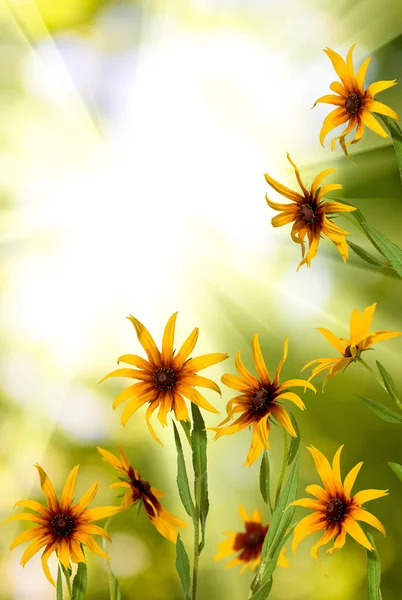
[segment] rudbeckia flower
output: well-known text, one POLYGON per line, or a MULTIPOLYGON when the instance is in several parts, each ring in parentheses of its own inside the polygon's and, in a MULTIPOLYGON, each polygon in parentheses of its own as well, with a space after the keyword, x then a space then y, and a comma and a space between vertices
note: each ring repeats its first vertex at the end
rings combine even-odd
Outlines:
POLYGON ((35 511, 34 513, 21 513, 15 514, 5 520, 1 524, 16 520, 30 521, 37 525, 23 532, 16 537, 10 547, 11 550, 25 541, 32 540, 26 549, 21 559, 22 567, 40 550, 44 548, 42 556, 42 566, 46 577, 51 584, 55 585, 48 566, 48 559, 53 552, 57 552, 58 559, 65 569, 70 569, 70 556, 73 563, 87 562, 80 545, 84 545, 102 557, 110 560, 109 556, 104 552, 90 535, 99 535, 107 538, 111 541, 109 534, 102 528, 93 524, 93 522, 116 514, 121 511, 121 507, 110 506, 87 509, 97 493, 99 483, 95 482, 77 503, 73 504, 73 498, 79 466, 74 467, 67 479, 59 502, 52 484, 44 471, 39 465, 34 465, 39 471, 41 486, 47 501, 47 507, 34 500, 22 500, 17 502, 15 506, 20 506, 35 511))
MULTIPOLYGON (((247 513, 243 506, 239 506, 239 512, 240 516, 243 521, 245 530, 244 532, 224 532, 229 537, 218 545, 219 552, 214 558, 215 562, 221 560, 229 556, 234 553, 239 553, 235 558, 225 565, 225 569, 242 564, 241 574, 248 568, 253 571, 260 563, 261 557, 262 547, 270 525, 263 525, 261 512, 258 510, 254 510, 251 517, 247 513)), ((282 567, 289 567, 289 563, 285 555, 285 548, 283 548, 280 553, 277 564, 282 567)))
POLYGON ((362 314, 356 309, 353 310, 350 321, 350 339, 339 338, 326 328, 317 328, 334 348, 339 351, 341 356, 332 358, 321 358, 313 360, 308 363, 303 367, 302 371, 316 363, 317 365, 313 370, 311 375, 309 381, 319 374, 328 370, 329 372, 324 381, 323 388, 329 379, 333 377, 352 362, 359 360, 361 353, 371 348, 373 344, 402 335, 402 333, 388 330, 380 330, 373 332, 369 331, 377 303, 375 303, 364 309, 362 314))
POLYGON ((119 458, 110 452, 99 447, 97 448, 103 459, 116 469, 121 475, 119 482, 111 484, 110 488, 123 488, 126 490, 124 495, 122 509, 129 509, 133 504, 138 502, 143 504, 147 515, 151 522, 160 534, 175 544, 177 540, 177 527, 187 527, 186 523, 169 512, 162 506, 158 499, 165 495, 156 488, 152 487, 150 483, 142 478, 138 471, 133 468, 130 463, 122 448, 117 444, 121 458, 119 458))
POLYGON ((303 183, 299 171, 287 153, 287 158, 292 165, 302 193, 293 191, 275 180, 266 173, 265 178, 269 185, 280 194, 292 201, 292 203, 282 204, 271 201, 266 194, 266 202, 273 209, 281 212, 270 221, 275 228, 292 223, 291 236, 292 240, 301 245, 302 257, 298 270, 304 263, 310 268, 312 259, 316 256, 321 236, 326 236, 335 244, 345 263, 348 257, 348 247, 345 236, 349 233, 336 225, 328 216, 333 213, 352 212, 357 208, 334 201, 323 202, 323 197, 330 192, 342 188, 342 184, 327 184, 321 187, 321 183, 326 176, 335 171, 335 169, 327 169, 320 172, 313 181, 310 190, 303 183), (307 254, 305 257, 305 239, 307 235, 309 246, 307 254))
POLYGON ((288 338, 285 339, 283 356, 279 363, 275 376, 272 382, 264 361, 258 340, 259 335, 255 334, 252 341, 252 347, 254 362, 258 377, 251 374, 245 367, 240 356, 240 351, 236 354, 235 364, 240 376, 226 374, 222 376, 222 382, 229 387, 242 393, 230 400, 226 408, 228 416, 217 428, 209 428, 216 432, 215 440, 226 435, 231 435, 249 426, 253 425, 253 434, 251 446, 245 464, 249 466, 257 459, 265 448, 269 448, 268 440, 270 429, 270 418, 274 417, 279 424, 293 437, 298 437, 287 412, 282 405, 283 401, 288 400, 302 410, 306 408, 301 398, 289 389, 293 387, 307 387, 316 392, 315 388, 309 382, 299 379, 292 379, 280 384, 279 379, 282 367, 286 360, 288 352, 288 338), (232 419, 233 414, 242 413, 233 424, 226 427, 221 427, 232 419))
POLYGON ((340 468, 340 457, 343 446, 339 448, 334 457, 332 467, 326 457, 313 446, 307 448, 312 455, 319 475, 325 488, 318 485, 309 485, 305 491, 315 497, 297 500, 289 505, 310 508, 315 511, 301 520, 295 527, 292 548, 294 553, 299 544, 306 536, 319 531, 325 532, 311 550, 312 557, 318 560, 318 549, 335 538, 334 546, 326 551, 330 553, 339 550, 344 546, 347 533, 360 544, 370 551, 373 547, 357 521, 366 523, 377 529, 385 535, 385 529, 379 520, 361 506, 367 502, 388 495, 388 491, 371 489, 358 492, 352 496, 351 492, 358 474, 363 463, 359 463, 351 470, 342 484, 340 468))
POLYGON ((136 367, 136 369, 128 368, 117 369, 104 377, 100 383, 112 377, 126 377, 140 381, 124 389, 115 399, 113 405, 114 409, 123 402, 128 400, 121 417, 121 423, 125 425, 131 416, 144 404, 148 404, 145 419, 151 435, 157 442, 161 443, 150 423, 151 416, 159 406, 158 419, 163 426, 167 425, 167 413, 173 409, 177 420, 189 421, 189 414, 184 397, 198 406, 216 414, 220 413, 194 387, 204 387, 221 393, 219 388, 212 380, 195 374, 200 370, 225 360, 229 356, 224 353, 212 353, 189 359, 198 339, 199 329, 195 328, 183 344, 177 353, 173 350, 175 325, 177 313, 174 313, 168 321, 164 331, 161 352, 157 347, 152 337, 146 328, 133 316, 127 317, 134 326, 139 341, 147 354, 148 360, 133 354, 127 354, 120 357, 118 363, 122 362, 136 367))
POLYGON ((364 89, 364 81, 369 63, 371 59, 367 58, 359 68, 355 75, 352 55, 355 45, 353 45, 348 52, 346 61, 334 51, 328 48, 324 50, 328 56, 340 80, 331 83, 330 89, 335 93, 322 96, 315 102, 314 106, 318 103, 328 103, 338 107, 328 114, 324 121, 320 134, 320 141, 323 146, 327 134, 337 126, 348 123, 341 135, 334 138, 330 144, 333 150, 338 139, 347 158, 348 156, 344 137, 356 127, 355 137, 348 144, 356 143, 362 138, 365 126, 381 136, 387 138, 388 134, 373 115, 372 112, 388 116, 394 119, 399 119, 397 113, 386 105, 374 99, 375 95, 395 85, 397 80, 378 81, 369 85, 367 89, 364 89))

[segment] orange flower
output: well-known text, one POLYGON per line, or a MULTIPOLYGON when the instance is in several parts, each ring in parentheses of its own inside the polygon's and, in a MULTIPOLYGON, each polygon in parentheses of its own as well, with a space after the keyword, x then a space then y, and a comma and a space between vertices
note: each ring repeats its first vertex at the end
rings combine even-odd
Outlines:
POLYGON ((120 459, 110 452, 99 447, 97 449, 106 462, 113 466, 123 477, 118 482, 111 484, 110 488, 125 488, 126 490, 123 501, 123 509, 127 509, 137 502, 142 502, 147 515, 151 522, 161 535, 174 543, 177 541, 177 527, 187 527, 186 523, 169 512, 162 506, 158 499, 165 495, 156 488, 152 487, 148 481, 142 479, 138 471, 134 470, 120 445, 117 444, 120 454, 120 459))
POLYGON ((15 520, 31 521, 38 526, 25 531, 17 536, 10 547, 11 550, 25 541, 33 540, 26 549, 20 562, 23 567, 38 551, 44 547, 44 551, 42 555, 42 566, 46 577, 51 584, 55 585, 48 566, 48 560, 51 554, 56 551, 59 560, 65 569, 70 569, 70 556, 73 563, 87 562, 79 544, 84 545, 102 557, 111 560, 93 539, 91 535, 100 535, 107 538, 111 541, 109 534, 104 529, 91 523, 116 514, 121 511, 121 507, 111 506, 86 509, 97 493, 99 483, 95 482, 77 503, 73 505, 73 498, 79 466, 74 467, 66 481, 59 501, 52 485, 46 474, 39 465, 34 465, 39 471, 41 486, 47 500, 47 507, 38 502, 30 500, 17 501, 16 506, 21 506, 35 511, 35 513, 20 513, 12 516, 3 521, 0 525, 15 520))
POLYGON ((265 178, 269 185, 280 194, 292 201, 292 203, 284 204, 279 204, 270 200, 266 194, 266 202, 273 209, 281 212, 270 221, 274 227, 279 227, 293 222, 291 233, 292 240, 301 245, 302 257, 298 270, 304 263, 310 268, 312 259, 316 256, 321 236, 325 235, 335 244, 345 263, 348 257, 348 247, 345 236, 349 233, 339 227, 327 216, 334 213, 351 212, 357 208, 334 201, 324 202, 323 198, 327 193, 342 188, 342 184, 327 184, 321 187, 321 183, 326 176, 335 171, 335 169, 327 169, 320 172, 313 181, 310 190, 302 183, 299 170, 287 154, 287 158, 292 165, 302 193, 293 191, 266 174, 265 178), (305 241, 306 235, 309 243, 309 249, 305 257, 305 241))
POLYGON ((253 356, 258 378, 251 374, 245 367, 240 357, 240 350, 237 354, 235 363, 240 376, 226 374, 222 376, 222 382, 229 387, 242 393, 229 401, 226 408, 228 416, 217 428, 209 428, 216 432, 215 440, 224 435, 231 435, 253 424, 253 434, 251 446, 245 464, 249 466, 257 459, 265 448, 269 448, 268 440, 270 429, 270 418, 274 417, 281 426, 293 437, 298 437, 287 411, 283 408, 281 401, 288 400, 304 411, 305 406, 299 396, 288 389, 294 387, 307 387, 316 392, 314 386, 305 380, 297 379, 288 380, 279 385, 280 373, 288 353, 288 338, 285 339, 283 356, 279 364, 273 382, 271 380, 262 355, 257 334, 255 334, 252 341, 253 356), (232 418, 235 413, 243 413, 231 426, 221 427, 232 418))
MULTIPOLYGON (((259 564, 261 559, 262 547, 270 525, 262 525, 262 516, 260 510, 254 510, 251 517, 247 513, 243 506, 239 506, 239 513, 245 527, 245 532, 225 532, 229 537, 218 545, 219 552, 214 558, 215 562, 221 560, 236 552, 240 552, 237 556, 224 566, 228 568, 242 564, 241 574, 248 568, 253 571, 259 564)), ((283 548, 280 553, 277 564, 282 567, 289 567, 289 563, 285 555, 285 548, 283 548)))
POLYGON ((363 462, 359 463, 351 470, 342 484, 340 468, 340 457, 343 446, 339 448, 334 457, 332 467, 325 456, 312 446, 307 448, 312 455, 319 475, 324 485, 324 489, 318 485, 309 485, 305 490, 317 499, 306 498, 294 501, 288 506, 299 506, 314 509, 313 513, 302 519, 295 527, 292 548, 294 553, 299 544, 306 536, 319 531, 325 532, 311 550, 312 557, 318 560, 318 549, 335 538, 334 546, 326 551, 330 553, 342 548, 345 543, 347 533, 370 552, 373 548, 357 521, 366 523, 376 528, 385 535, 385 529, 377 518, 361 507, 367 502, 388 495, 388 490, 364 490, 352 495, 351 491, 363 462))
POLYGON ((388 116, 394 119, 399 119, 397 113, 384 104, 373 99, 376 94, 397 84, 396 80, 380 81, 372 83, 364 90, 364 81, 370 58, 365 59, 355 75, 352 55, 355 44, 348 51, 346 63, 339 54, 328 48, 323 51, 328 55, 341 82, 336 81, 330 84, 330 88, 335 94, 322 96, 315 102, 314 106, 318 103, 326 103, 338 106, 325 119, 320 134, 320 141, 323 146, 327 134, 336 127, 345 123, 349 123, 341 135, 334 138, 330 144, 333 150, 338 139, 345 154, 349 159, 344 137, 356 127, 355 137, 348 144, 357 143, 363 136, 365 126, 384 138, 389 137, 387 133, 371 113, 376 113, 388 116))
POLYGON ((225 360, 229 355, 222 353, 214 353, 188 359, 197 342, 199 330, 195 328, 183 344, 177 353, 173 350, 175 326, 177 313, 174 313, 168 321, 163 335, 161 352, 157 347, 152 337, 144 325, 132 316, 127 317, 135 327, 138 339, 148 356, 148 360, 136 355, 128 354, 122 356, 117 360, 133 366, 137 369, 124 368, 115 370, 104 377, 100 383, 112 377, 127 377, 139 381, 122 391, 115 399, 113 405, 114 409, 123 402, 128 400, 121 417, 121 421, 124 426, 131 416, 144 404, 149 404, 145 417, 147 425, 152 436, 157 442, 161 443, 150 423, 150 417, 159 406, 158 419, 163 426, 167 425, 167 414, 170 410, 174 410, 176 420, 189 421, 189 414, 183 396, 200 407, 217 414, 220 414, 194 387, 204 387, 221 393, 219 388, 212 380, 195 374, 200 370, 225 360))

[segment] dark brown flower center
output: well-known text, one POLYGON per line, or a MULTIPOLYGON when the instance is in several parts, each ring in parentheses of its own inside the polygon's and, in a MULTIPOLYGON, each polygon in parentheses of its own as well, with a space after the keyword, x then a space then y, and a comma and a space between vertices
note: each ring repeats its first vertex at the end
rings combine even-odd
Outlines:
POLYGON ((148 481, 140 479, 135 482, 134 485, 141 493, 146 495, 150 492, 151 488, 151 484, 148 481))
POLYGON ((326 509, 326 518, 331 522, 336 522, 340 521, 343 517, 345 513, 346 509, 346 505, 344 501, 340 499, 333 499, 328 502, 326 509))
POLYGON ((258 408, 265 404, 268 397, 268 390, 264 388, 261 388, 261 389, 255 392, 251 395, 251 404, 253 408, 258 408))
POLYGON ((73 531, 75 526, 74 521, 69 515, 63 514, 59 514, 54 517, 51 521, 51 525, 54 532, 57 536, 64 536, 68 537, 73 531))
POLYGON ((154 373, 153 377, 154 385, 161 391, 165 391, 169 390, 173 388, 176 382, 176 374, 172 369, 168 368, 160 368, 154 373))
POLYGON ((362 100, 361 98, 354 93, 352 93, 346 98, 345 103, 345 108, 348 113, 352 115, 356 114, 359 110, 361 106, 362 100))
POLYGON ((246 547, 250 547, 258 545, 265 536, 263 535, 262 531, 256 530, 250 532, 245 535, 244 542, 244 546, 246 547))
MULTIPOLYGON (((344 356, 345 358, 349 358, 353 357, 351 350, 351 346, 349 344, 345 349, 344 356)), ((357 347, 356 345, 356 351, 358 354, 359 349, 358 345, 357 347)))
POLYGON ((314 222, 315 218, 315 213, 312 207, 308 204, 303 204, 300 209, 300 217, 304 222, 308 224, 312 224, 314 222))

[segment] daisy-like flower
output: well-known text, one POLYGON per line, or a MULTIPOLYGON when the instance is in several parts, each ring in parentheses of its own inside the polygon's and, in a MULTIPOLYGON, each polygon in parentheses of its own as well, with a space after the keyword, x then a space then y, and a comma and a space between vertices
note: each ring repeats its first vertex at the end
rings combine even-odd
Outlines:
MULTIPOLYGON (((242 564, 241 574, 248 568, 253 571, 260 563, 261 557, 262 547, 270 525, 263 525, 261 512, 258 510, 254 510, 251 517, 247 513, 243 506, 239 506, 239 513, 245 528, 245 532, 223 532, 229 537, 218 545, 219 552, 214 558, 215 562, 224 559, 234 553, 240 553, 224 567, 228 568, 242 564)), ((277 564, 282 567, 289 567, 289 563, 285 555, 285 548, 283 548, 280 553, 277 564)))
POLYGON ((121 475, 119 482, 111 484, 110 488, 123 488, 126 490, 123 500, 122 508, 127 509, 137 502, 142 502, 147 515, 160 534, 175 544, 177 540, 177 527, 187 527, 186 523, 169 512, 162 506, 158 499, 165 496, 159 489, 152 487, 150 483, 142 478, 138 471, 133 468, 130 463, 122 448, 117 444, 121 458, 119 458, 110 452, 99 447, 97 448, 103 459, 116 469, 121 475))
POLYGON ((335 538, 334 546, 326 551, 330 553, 340 549, 344 546, 347 533, 363 546, 370 551, 374 549, 357 521, 364 522, 376 528, 385 535, 385 529, 379 520, 361 506, 367 502, 388 495, 388 491, 372 489, 360 491, 352 496, 351 492, 363 462, 358 463, 349 473, 342 484, 340 468, 340 457, 343 446, 339 448, 334 457, 332 467, 326 457, 318 450, 312 446, 307 448, 312 455, 319 475, 324 485, 324 488, 319 485, 309 485, 305 491, 315 497, 297 500, 289 505, 314 509, 314 512, 301 520, 295 527, 292 548, 294 553, 299 544, 306 536, 319 531, 325 532, 311 550, 311 555, 318 560, 318 549, 335 538))
POLYGON ((288 338, 285 339, 283 356, 279 363, 275 376, 272 382, 265 364, 260 347, 257 334, 255 334, 252 341, 252 347, 254 362, 258 377, 251 374, 245 367, 240 356, 240 351, 236 354, 235 364, 240 376, 226 374, 222 376, 222 382, 229 387, 242 393, 229 401, 226 408, 228 416, 217 428, 209 428, 216 432, 215 440, 226 435, 231 435, 251 425, 253 426, 253 435, 250 450, 244 465, 250 466, 260 455, 265 448, 269 448, 268 440, 270 429, 270 421, 271 415, 292 437, 298 437, 287 411, 283 408, 281 401, 288 400, 304 411, 305 406, 301 398, 288 389, 294 387, 307 387, 316 392, 315 388, 309 382, 299 379, 294 379, 279 383, 280 372, 286 360, 288 352, 288 338), (242 413, 240 417, 227 427, 221 427, 229 422, 235 413, 242 413))
POLYGON ((301 371, 315 364, 316 364, 308 381, 324 371, 329 371, 323 383, 323 389, 328 381, 352 362, 359 360, 361 353, 371 348, 373 344, 402 335, 402 333, 389 330, 380 330, 373 332, 369 331, 377 303, 375 303, 370 306, 365 308, 362 314, 356 309, 353 310, 350 321, 350 339, 339 338, 326 328, 317 328, 334 348, 340 352, 341 356, 330 358, 321 358, 313 360, 306 364, 301 371))
POLYGON ((337 106, 337 108, 330 112, 325 119, 320 134, 320 141, 323 146, 327 134, 337 126, 348 123, 343 132, 332 140, 331 146, 333 150, 338 139, 346 156, 348 156, 345 140, 345 136, 356 127, 355 137, 348 144, 356 143, 362 138, 365 126, 381 136, 387 138, 388 134, 373 115, 372 113, 376 113, 399 119, 397 113, 386 105, 374 99, 375 95, 395 85, 397 80, 378 81, 373 83, 364 90, 364 81, 369 63, 371 59, 367 58, 362 64, 355 75, 352 55, 355 45, 353 45, 348 52, 346 61, 334 51, 328 48, 324 49, 341 81, 331 82, 330 89, 335 93, 322 96, 315 102, 314 106, 318 103, 325 103, 337 106))
POLYGON ((55 585, 48 566, 48 559, 53 552, 57 552, 58 559, 65 569, 70 569, 70 556, 73 563, 87 562, 80 545, 81 543, 102 557, 110 560, 109 556, 101 549, 91 536, 95 534, 105 537, 111 541, 110 537, 106 530, 92 523, 115 514, 121 511, 122 507, 110 506, 87 509, 97 493, 99 483, 95 482, 79 501, 73 505, 73 498, 79 466, 74 467, 67 479, 59 502, 52 484, 44 471, 39 465, 35 465, 39 472, 41 486, 47 501, 47 507, 36 501, 30 500, 22 500, 17 502, 15 506, 21 506, 36 512, 32 513, 26 512, 15 514, 3 521, 0 525, 15 520, 30 521, 37 525, 23 532, 16 537, 10 547, 10 551, 25 541, 32 540, 24 552, 20 562, 23 567, 40 549, 45 548, 42 557, 42 566, 46 577, 51 584, 55 585))
POLYGON ((177 420, 189 421, 189 414, 183 396, 200 407, 217 414, 219 413, 193 386, 209 388, 221 394, 220 389, 212 380, 195 374, 200 370, 220 362, 229 357, 226 353, 212 353, 189 359, 198 339, 199 329, 195 328, 176 354, 173 348, 175 326, 177 313, 174 313, 168 321, 164 331, 161 352, 157 347, 152 337, 146 328, 133 316, 127 317, 135 327, 138 339, 147 354, 148 360, 133 354, 127 354, 120 357, 118 363, 122 362, 136 367, 136 369, 128 368, 117 369, 104 377, 100 383, 112 377, 127 377, 139 381, 121 392, 115 399, 113 405, 114 409, 123 402, 128 400, 121 417, 121 423, 125 425, 131 416, 144 404, 149 404, 145 416, 147 425, 152 436, 157 442, 161 443, 150 423, 151 416, 159 406, 158 419, 163 426, 167 425, 167 413, 173 409, 177 420))
POLYGON ((312 259, 316 256, 321 236, 325 235, 335 244, 345 263, 348 257, 348 247, 345 236, 349 233, 336 225, 328 216, 333 213, 352 212, 357 208, 334 201, 326 202, 322 200, 325 195, 332 191, 343 188, 341 184, 327 184, 321 187, 321 183, 326 176, 335 171, 335 169, 327 169, 320 172, 313 181, 309 190, 303 183, 299 171, 287 153, 288 159, 294 169, 296 177, 302 192, 296 192, 279 183, 266 173, 265 178, 269 185, 280 194, 292 201, 292 203, 282 204, 271 201, 266 193, 266 202, 273 209, 281 212, 270 221, 275 228, 292 223, 291 236, 292 240, 301 245, 302 257, 298 270, 304 263, 310 268, 312 259), (309 246, 307 254, 305 256, 305 239, 307 235, 309 246))

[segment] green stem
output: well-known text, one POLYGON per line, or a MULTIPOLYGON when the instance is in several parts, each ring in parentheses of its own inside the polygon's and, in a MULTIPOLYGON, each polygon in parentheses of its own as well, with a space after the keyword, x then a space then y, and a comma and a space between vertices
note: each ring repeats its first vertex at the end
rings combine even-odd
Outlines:
POLYGON ((267 450, 265 447, 264 451, 263 458, 266 462, 267 467, 268 479, 266 487, 266 492, 268 504, 270 511, 272 517, 273 511, 273 507, 271 497, 271 488, 270 483, 271 471, 270 466, 269 455, 267 450))
POLYGON ((198 571, 199 564, 199 560, 200 524, 200 517, 201 495, 201 479, 198 475, 195 479, 195 515, 193 520, 194 530, 194 552, 193 567, 192 590, 192 600, 196 600, 197 593, 198 571))
POLYGON ((287 465, 289 446, 288 437, 287 432, 283 428, 284 438, 284 449, 282 467, 278 483, 275 500, 275 509, 278 504, 286 471, 287 465))
MULTIPOLYGON (((357 362, 360 362, 371 374, 376 380, 383 389, 389 394, 388 390, 384 383, 384 382, 366 362, 360 357, 357 360, 357 362)), ((401 410, 402 408, 402 404, 399 399, 395 397, 394 399, 398 405, 401 410)))
POLYGON ((70 576, 69 572, 65 569, 64 568, 62 569, 65 577, 66 582, 69 595, 70 599, 72 598, 72 589, 70 576))
MULTIPOLYGON (((115 591, 110 561, 106 559, 108 571, 109 592, 110 596, 110 600, 116 600, 115 595, 115 591)), ((107 554, 107 539, 103 536, 102 541, 103 549, 106 554, 107 554)), ((113 517, 109 517, 106 522, 103 528, 107 531, 113 517)))

